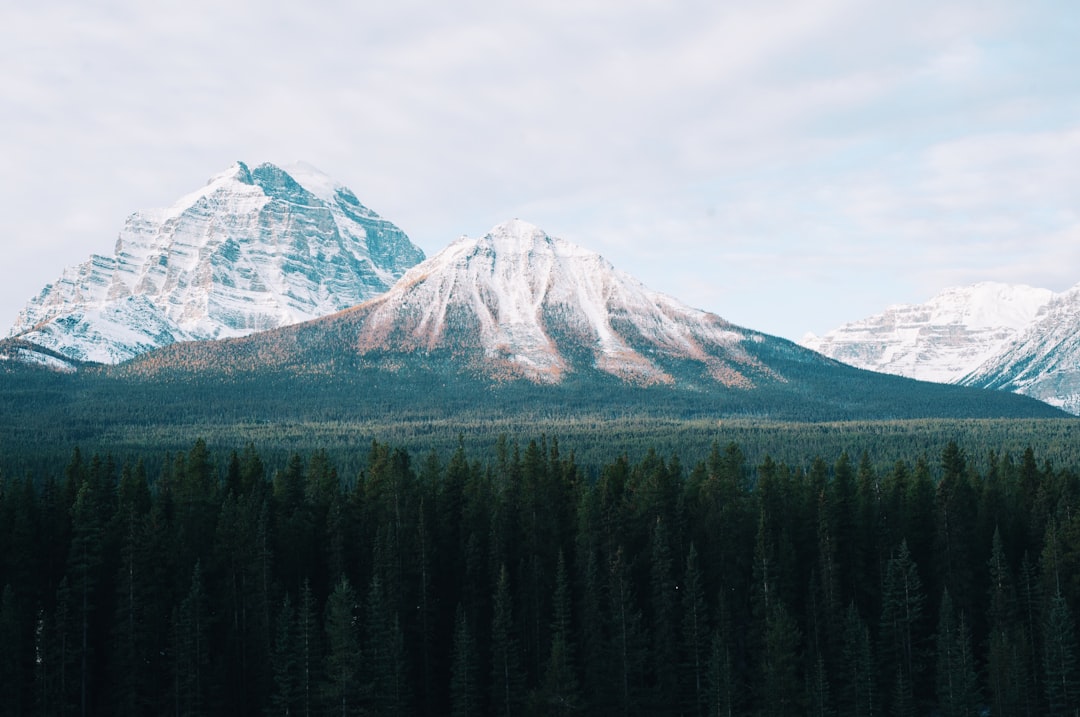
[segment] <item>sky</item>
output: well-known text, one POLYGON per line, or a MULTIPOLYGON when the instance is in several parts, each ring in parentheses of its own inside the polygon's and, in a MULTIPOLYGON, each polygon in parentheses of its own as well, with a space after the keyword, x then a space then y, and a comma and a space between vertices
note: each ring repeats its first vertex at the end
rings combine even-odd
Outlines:
POLYGON ((994 280, 1064 290, 1080 282, 1080 10, 1072 0, 823 0, 777 1, 577 0, 356 2, 41 0, 5 4, 0 14, 0 335, 6 334, 21 307, 68 266, 111 251, 127 216, 137 210, 168 206, 235 162, 309 163, 351 188, 364 204, 400 226, 430 257, 461 235, 480 237, 496 224, 517 217, 599 253, 649 286, 743 326, 796 340, 878 312, 895 303, 920 303, 947 287, 994 280))

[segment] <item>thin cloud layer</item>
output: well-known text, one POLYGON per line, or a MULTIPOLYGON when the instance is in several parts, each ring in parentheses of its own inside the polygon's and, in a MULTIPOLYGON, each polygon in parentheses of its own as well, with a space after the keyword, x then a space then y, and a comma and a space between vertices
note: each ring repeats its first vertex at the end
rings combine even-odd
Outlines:
POLYGON ((1080 94, 1077 90, 1074 12, 1064 3, 967 2, 874 4, 842 0, 755 3, 750 9, 715 3, 608 2, 349 4, 171 2, 149 5, 126 2, 46 3, 4 10, 0 31, 0 142, 7 162, 0 183, 7 223, 0 280, 0 323, 10 324, 22 304, 68 265, 109 250, 126 215, 137 209, 167 205, 234 161, 309 162, 353 188, 362 201, 398 224, 431 254, 461 234, 477 235, 506 218, 517 216, 597 250, 650 285, 743 325, 790 337, 828 329, 896 302, 921 301, 947 284, 992 279, 1063 288, 1080 281, 1075 194, 1080 164, 1080 94))

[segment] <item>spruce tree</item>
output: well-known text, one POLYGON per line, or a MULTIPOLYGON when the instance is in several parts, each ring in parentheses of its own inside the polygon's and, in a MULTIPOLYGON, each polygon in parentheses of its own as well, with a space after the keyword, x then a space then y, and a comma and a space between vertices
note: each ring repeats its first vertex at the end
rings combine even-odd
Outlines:
POLYGON ((682 627, 681 636, 680 689, 684 711, 688 715, 703 715, 708 707, 707 673, 710 647, 708 609, 704 596, 701 574, 695 544, 691 542, 686 561, 682 593, 682 627))
POLYGON ((1016 594, 1004 550, 1000 531, 995 529, 992 541, 991 557, 988 563, 988 572, 990 580, 987 620, 989 624, 989 634, 987 639, 986 666, 988 697, 992 714, 1026 714, 1028 665, 1024 657, 1024 640, 1022 627, 1018 619, 1016 594))
POLYGON ((456 612, 450 671, 450 704, 452 717, 475 717, 483 712, 479 693, 477 648, 463 607, 459 602, 456 612))
POLYGON ((1050 600, 1045 623, 1043 666, 1045 678, 1044 689, 1050 717, 1062 717, 1075 714, 1080 707, 1080 678, 1077 671, 1077 647, 1075 631, 1076 627, 1070 610, 1059 589, 1050 600))
POLYGON ((842 639, 839 699, 841 717, 860 717, 879 713, 878 701, 875 689, 876 677, 869 630, 852 601, 845 615, 842 639))
POLYGON ((324 691, 326 708, 329 714, 337 714, 346 717, 355 711, 359 700, 358 687, 360 676, 361 654, 356 628, 356 597, 346 577, 341 577, 327 601, 325 623, 327 650, 324 673, 326 681, 324 691))
POLYGON ((570 587, 563 553, 560 549, 556 570, 555 592, 552 603, 553 611, 551 647, 544 678, 543 700, 548 714, 563 716, 574 714, 581 708, 576 668, 574 635, 571 617, 571 602, 570 587))
POLYGON ((650 579, 652 614, 651 625, 652 647, 650 654, 653 679, 652 700, 652 714, 663 714, 678 709, 677 659, 675 625, 676 614, 676 593, 666 527, 662 518, 657 518, 653 526, 650 555, 650 579))
POLYGON ((626 715, 636 713, 640 706, 640 695, 646 658, 647 644, 642 628, 642 618, 622 548, 618 548, 610 564, 608 579, 608 654, 605 660, 610 670, 610 685, 613 690, 613 703, 619 714, 626 715))
POLYGON ((956 615, 949 592, 945 590, 940 604, 937 640, 937 689, 938 705, 943 717, 970 717, 976 713, 981 702, 971 644, 970 629, 963 613, 956 615))
POLYGON ((492 686, 491 703, 495 714, 505 717, 514 717, 521 712, 521 702, 524 690, 524 677, 521 671, 519 650, 512 610, 508 571, 503 565, 500 572, 495 594, 491 635, 492 686))
POLYGON ((925 600, 917 567, 908 551, 906 541, 901 544, 896 555, 888 561, 883 589, 880 635, 881 644, 880 652, 885 673, 895 675, 893 694, 894 713, 913 709, 924 665, 923 646, 923 608, 925 600))
POLYGON ((297 713, 301 702, 300 697, 299 671, 296 629, 296 612, 293 607, 290 597, 286 594, 277 618, 271 663, 273 674, 273 689, 266 714, 271 715, 289 716, 297 713))

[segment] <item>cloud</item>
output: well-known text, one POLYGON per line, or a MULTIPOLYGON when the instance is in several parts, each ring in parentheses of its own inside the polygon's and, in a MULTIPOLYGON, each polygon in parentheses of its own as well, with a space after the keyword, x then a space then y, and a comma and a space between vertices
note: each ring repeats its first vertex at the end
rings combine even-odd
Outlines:
POLYGON ((478 234, 511 215, 539 223, 552 233, 592 246, 651 285, 725 315, 729 299, 744 323, 794 337, 912 297, 928 281, 1014 267, 1025 277, 1066 275, 1077 221, 1070 192, 1077 180, 1075 60, 1065 8, 1022 7, 1006 0, 869 4, 852 0, 768 1, 741 6, 693 1, 674 5, 650 0, 553 2, 256 3, 191 0, 141 4, 126 0, 74 4, 47 0, 6 10, 0 33, 0 139, 9 170, 0 175, 8 244, 16 244, 20 268, 0 275, 0 320, 69 264, 108 249, 128 212, 171 203, 238 158, 249 162, 306 160, 351 186, 365 203, 402 226, 431 253, 462 233, 478 234))

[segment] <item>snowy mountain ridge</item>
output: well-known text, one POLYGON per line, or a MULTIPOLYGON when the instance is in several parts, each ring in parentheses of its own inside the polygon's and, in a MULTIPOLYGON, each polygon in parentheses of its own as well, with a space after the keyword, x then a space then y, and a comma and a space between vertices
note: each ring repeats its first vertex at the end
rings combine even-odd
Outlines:
POLYGON ((658 363, 657 356, 675 357, 701 363, 715 380, 728 385, 749 385, 749 373, 768 373, 768 369, 742 349, 743 342, 757 339, 758 335, 732 326, 717 316, 685 306, 671 297, 651 291, 633 277, 617 270, 600 255, 548 234, 526 222, 514 220, 498 225, 480 239, 462 237, 436 255, 409 270, 389 292, 354 310, 363 316, 356 347, 361 354, 382 351, 427 351, 458 346, 481 353, 484 372, 496 377, 525 378, 537 383, 558 383, 582 356, 571 357, 567 352, 586 353, 592 367, 635 384, 672 383, 673 377, 658 363))
POLYGON ((800 343, 827 356, 860 368, 942 383, 957 382, 1007 346, 1036 319, 1040 312, 1055 296, 1051 290, 988 281, 973 285, 946 289, 923 304, 899 304, 888 307, 884 312, 846 324, 821 336, 807 334, 800 343))
POLYGON ((1027 395, 1078 415, 1080 410, 1080 285, 1061 293, 1027 286, 988 282, 945 290, 922 305, 895 305, 876 315, 841 326, 820 337, 808 333, 801 344, 856 367, 931 381, 1011 391, 1027 395))
POLYGON ((126 220, 111 256, 93 255, 88 261, 67 269, 26 305, 9 334, 78 360, 115 364, 172 342, 241 336, 322 316, 360 303, 385 291, 410 267, 425 257, 400 229, 362 205, 351 191, 307 164, 283 169, 267 163, 251 169, 240 161, 167 208, 135 212, 126 220))
POLYGON ((1074 414, 1080 414, 1080 284, 1057 295, 1041 309, 1036 319, 1016 336, 1014 340, 957 382, 965 385, 1014 391, 1036 398, 1074 414))

